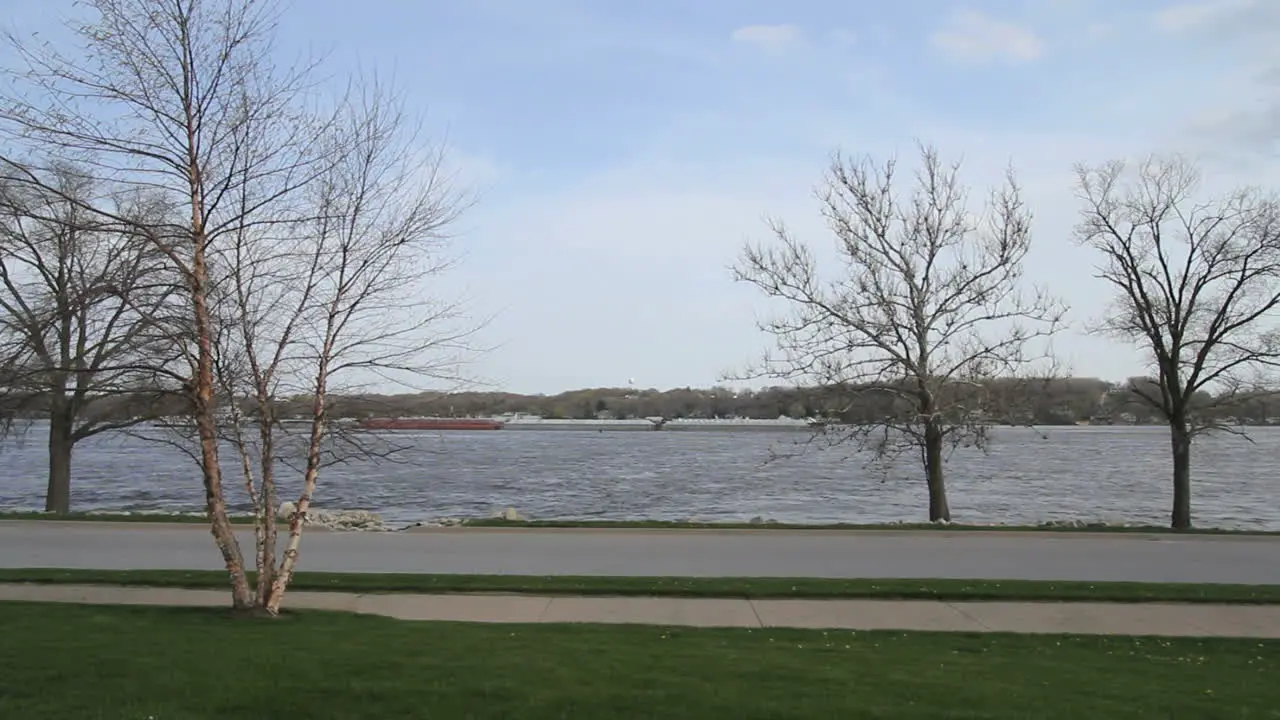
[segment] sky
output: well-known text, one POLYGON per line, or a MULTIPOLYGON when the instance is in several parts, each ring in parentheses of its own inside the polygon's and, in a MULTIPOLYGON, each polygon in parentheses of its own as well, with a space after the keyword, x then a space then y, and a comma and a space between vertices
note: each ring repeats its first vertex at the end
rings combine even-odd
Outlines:
MULTIPOLYGON (((442 296, 465 299, 472 317, 485 321, 474 342, 485 349, 468 368, 479 386, 528 393, 628 384, 659 388, 709 386, 751 362, 770 344, 755 322, 776 309, 748 285, 734 283, 729 270, 744 243, 769 239, 766 218, 780 218, 813 247, 830 247, 813 194, 833 150, 910 161, 917 140, 936 145, 946 159, 963 160, 963 179, 979 195, 1014 165, 1036 219, 1027 280, 1047 286, 1071 305, 1071 327, 1054 344, 1072 374, 1118 380, 1144 372, 1145 360, 1133 345, 1089 335, 1084 328, 1106 311, 1107 287, 1094 277, 1096 256, 1071 240, 1078 205, 1072 186, 1072 165, 1180 151, 1200 163, 1210 189, 1246 184, 1280 185, 1280 1, 1208 0, 1193 2, 1062 0, 902 0, 892 3, 854 3, 837 0, 626 0, 294 0, 281 17, 282 54, 326 53, 329 75, 373 70, 394 80, 430 134, 446 144, 452 168, 478 199, 454 229, 461 262, 440 285, 442 296)), ((21 32, 50 30, 74 8, 69 0, 6 0, 9 25, 21 32)))

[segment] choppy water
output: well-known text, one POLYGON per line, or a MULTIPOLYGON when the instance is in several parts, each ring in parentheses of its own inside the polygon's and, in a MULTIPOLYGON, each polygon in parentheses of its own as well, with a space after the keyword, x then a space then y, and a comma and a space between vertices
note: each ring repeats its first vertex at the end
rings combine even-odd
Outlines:
MULTIPOLYGON (((653 519, 746 520, 756 516, 787 522, 915 522, 926 518, 926 494, 919 470, 906 465, 888 472, 865 470, 862 461, 839 451, 814 451, 765 465, 770 448, 790 449, 803 432, 535 432, 511 431, 396 434, 410 446, 395 462, 362 460, 326 468, 317 499, 319 507, 371 509, 393 522, 409 522, 449 516, 483 516, 510 505, 531 517, 545 519, 653 519)), ((976 523, 1027 523, 1071 519, 1164 524, 1168 515, 1170 466, 1167 433, 1156 427, 1066 427, 1039 430, 997 429, 990 452, 958 451, 948 462, 948 481, 954 521, 976 523)), ((199 510, 202 492, 195 466, 180 450, 119 434, 95 437, 77 446, 72 501, 77 510, 199 510)), ((1199 439, 1193 457, 1193 509, 1197 525, 1280 530, 1280 488, 1275 465, 1280 456, 1280 427, 1251 430, 1253 443, 1230 435, 1199 439)), ((38 428, 24 440, 0 442, 0 508, 41 508, 45 481, 45 441, 38 428)), ((245 496, 233 493, 232 500, 243 509, 245 496)))

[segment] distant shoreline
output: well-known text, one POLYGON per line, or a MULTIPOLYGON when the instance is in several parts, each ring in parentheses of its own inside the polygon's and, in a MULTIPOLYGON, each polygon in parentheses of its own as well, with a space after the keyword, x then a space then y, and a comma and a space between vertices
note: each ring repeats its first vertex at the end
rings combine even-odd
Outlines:
MULTIPOLYGON (((623 432, 651 431, 676 432, 812 432, 823 425, 804 420, 788 419, 722 419, 682 418, 666 419, 659 422, 648 418, 610 419, 518 418, 513 419, 509 416, 476 416, 481 419, 500 421, 504 423, 502 430, 518 431, 623 432)), ((1068 429, 1087 429, 1096 430, 1133 428, 1166 429, 1165 424, 1136 422, 1095 423, 1083 422, 1072 423, 1013 424, 1009 423, 991 423, 987 426, 994 429, 1021 429, 1045 431, 1068 429)), ((365 432, 431 432, 464 433, 493 431, 466 428, 404 429, 379 429, 366 429, 365 432)), ((140 423, 133 428, 163 429, 185 425, 171 420, 159 419, 140 423)), ((1230 427, 1243 432, 1265 428, 1280 427, 1280 424, 1260 423, 1244 423, 1230 427)), ((310 420, 285 419, 279 422, 284 427, 310 426, 310 420)), ((332 422, 337 425, 355 427, 360 420, 353 418, 336 418, 332 422)), ((28 427, 41 425, 48 422, 42 418, 19 419, 28 427)), ((832 423, 826 426, 835 428, 868 426, 849 426, 832 423)))
MULTIPOLYGON (((519 431, 571 431, 634 432, 639 431, 690 432, 813 432, 824 425, 803 420, 783 419, 715 419, 685 418, 667 419, 660 422, 644 418, 613 420, 545 418, 524 418, 512 419, 508 416, 480 416, 480 419, 490 419, 503 422, 502 430, 519 431)), ((1102 423, 1018 424, 993 422, 987 426, 994 429, 1058 430, 1065 429, 1118 429, 1133 428, 1166 429, 1166 425, 1159 423, 1102 423)), ((448 432, 494 432, 468 428, 428 429, 368 429, 367 432, 448 432)), ((1246 432, 1253 429, 1279 427, 1273 424, 1240 424, 1232 427, 1246 432)), ((352 418, 340 418, 333 422, 354 427, 359 420, 352 418)), ((873 425, 846 425, 831 423, 824 426, 836 429, 844 427, 877 427, 873 425)), ((286 420, 280 422, 285 426, 307 424, 311 421, 286 420)), ((167 427, 162 421, 146 422, 145 427, 160 428, 167 427)))
MULTIPOLYGON (((460 529, 555 530, 704 531, 895 532, 958 533, 986 532, 997 533, 1026 533, 1173 535, 1274 536, 1280 535, 1278 530, 1208 527, 1177 531, 1164 526, 1077 521, 1050 521, 1034 525, 903 522, 868 523, 783 523, 759 519, 748 522, 720 521, 634 520, 505 520, 499 517, 448 518, 412 523, 393 523, 377 530, 389 532, 460 529)), ((83 511, 61 516, 33 510, 0 509, 0 521, 140 525, 202 525, 207 522, 204 514, 196 511, 83 511)), ((252 525, 253 517, 246 515, 232 515, 231 522, 237 525, 252 525)), ((334 529, 316 525, 308 525, 309 530, 329 531, 334 529)))

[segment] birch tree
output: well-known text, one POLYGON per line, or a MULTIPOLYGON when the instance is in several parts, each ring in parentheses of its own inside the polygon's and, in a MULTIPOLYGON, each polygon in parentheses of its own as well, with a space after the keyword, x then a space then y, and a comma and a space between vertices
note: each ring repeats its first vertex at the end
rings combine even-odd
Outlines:
POLYGON ((458 305, 442 299, 432 283, 449 267, 448 230, 468 202, 452 183, 439 149, 420 142, 393 91, 377 83, 358 88, 343 106, 322 147, 334 161, 307 189, 302 206, 289 222, 245 228, 235 234, 217 279, 217 375, 226 397, 249 398, 250 413, 232 404, 223 426, 240 455, 240 472, 257 520, 257 602, 267 613, 277 614, 298 560, 305 520, 324 465, 358 455, 378 454, 368 438, 339 431, 329 419, 330 393, 370 382, 408 386, 426 379, 456 381, 472 330, 458 305), (276 524, 282 471, 301 475, 301 488, 279 558, 276 524), (309 420, 300 438, 285 431, 278 408, 299 394, 310 398, 309 420))
POLYGON ((820 438, 832 443, 852 443, 884 460, 917 453, 928 492, 930 521, 951 520, 943 469, 948 449, 963 445, 986 447, 988 426, 1009 414, 992 387, 993 378, 1044 371, 1048 339, 1061 325, 1065 308, 1045 292, 1022 288, 1023 262, 1031 246, 1031 219, 1011 172, 1003 186, 993 191, 982 216, 971 215, 967 191, 959 181, 959 165, 946 165, 934 148, 920 147, 920 162, 910 194, 901 194, 896 163, 834 156, 819 195, 826 223, 835 239, 837 261, 821 268, 816 253, 781 222, 772 222, 773 243, 747 246, 734 270, 736 279, 752 284, 786 309, 760 325, 777 346, 751 374, 821 388, 825 397, 842 396, 877 419, 820 426, 820 438))
POLYGON ((1180 157, 1153 157, 1135 166, 1119 162, 1077 167, 1081 214, 1076 237, 1101 255, 1099 275, 1113 291, 1113 305, 1100 330, 1141 345, 1154 369, 1154 382, 1130 383, 1129 394, 1154 410, 1170 429, 1173 491, 1170 525, 1177 530, 1192 526, 1191 450, 1196 435, 1225 427, 1215 420, 1222 408, 1230 408, 1242 391, 1253 398, 1258 387, 1275 388, 1280 357, 1277 309, 1280 304, 1280 205, 1275 197, 1252 189, 1238 189, 1214 200, 1202 197, 1200 174, 1192 164, 1180 157))
MULTIPOLYGON (((325 394, 338 371, 411 372, 416 359, 437 340, 423 335, 437 311, 426 310, 398 334, 387 329, 409 314, 412 298, 404 294, 392 313, 392 300, 403 268, 433 269, 412 254, 438 237, 451 216, 440 182, 412 185, 413 174, 394 158, 412 158, 417 147, 388 141, 385 97, 367 106, 360 97, 338 101, 335 112, 315 111, 313 65, 282 69, 272 63, 277 5, 255 0, 89 0, 90 19, 70 26, 79 43, 76 54, 10 37, 24 65, 7 76, 13 89, 0 103, 0 130, 9 146, 30 151, 0 155, 0 161, 21 181, 47 190, 38 173, 21 172, 35 154, 80 162, 102 180, 155 192, 181 213, 164 223, 139 223, 96 204, 83 209, 132 229, 161 253, 179 285, 177 299, 151 322, 182 359, 194 433, 192 451, 200 466, 211 530, 231 581, 233 610, 243 614, 275 614, 297 558, 302 520, 323 464, 319 454, 329 430, 325 394), (246 388, 266 418, 261 427, 273 428, 269 411, 277 378, 304 379, 313 396, 301 501, 278 574, 274 574, 274 499, 269 471, 257 470, 257 515, 259 522, 257 562, 265 571, 254 588, 227 512, 228 478, 221 463, 220 440, 246 426, 237 404, 246 388)), ((254 493, 253 466, 243 457, 238 465, 254 493)))
MULTIPOLYGON (((226 201, 238 193, 257 198, 261 206, 299 189, 306 181, 305 153, 296 152, 305 135, 282 146, 250 174, 235 171, 241 148, 249 141, 248 124, 270 116, 283 122, 292 121, 291 106, 300 94, 303 77, 280 76, 269 62, 274 24, 273 5, 242 0, 92 0, 83 4, 90 18, 69 23, 78 47, 70 54, 46 44, 9 37, 23 65, 8 74, 11 90, 0 106, 0 126, 11 146, 90 166, 102 180, 152 190, 186 211, 182 222, 133 226, 166 257, 181 281, 195 343, 185 358, 189 375, 185 383, 199 437, 199 456, 211 530, 232 582, 234 609, 250 612, 254 604, 242 556, 229 519, 219 455, 209 261, 227 232, 257 218, 226 210, 226 201)), ((98 206, 91 210, 126 224, 130 221, 98 206)), ((21 166, 11 153, 4 161, 21 178, 21 166)), ((25 180, 39 186, 39 177, 32 173, 25 180)))

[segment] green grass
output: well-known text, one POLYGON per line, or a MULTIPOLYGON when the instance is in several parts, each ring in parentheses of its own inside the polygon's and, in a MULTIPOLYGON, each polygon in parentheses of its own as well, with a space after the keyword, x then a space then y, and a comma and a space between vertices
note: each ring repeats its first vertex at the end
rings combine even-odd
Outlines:
MULTIPOLYGON (((561 595, 766 598, 852 598, 1033 601, 1162 602, 1253 604, 1280 604, 1280 585, 1237 585, 1112 582, 1053 582, 1010 580, 766 578, 713 578, 402 574, 298 572, 291 585, 292 589, 360 593, 515 593, 561 595)), ((29 568, 25 569, 0 569, 0 582, 23 582, 49 584, 94 584, 150 587, 227 588, 226 573, 217 571, 147 570, 88 570, 29 568)))
POLYGON ((0 603, 0 718, 154 720, 468 718, 563 719, 856 718, 1046 718, 1195 718, 1199 720, 1280 717, 1280 645, 1277 641, 783 630, 706 630, 629 626, 418 623, 336 613, 302 612, 276 620, 233 620, 223 610, 0 603))

